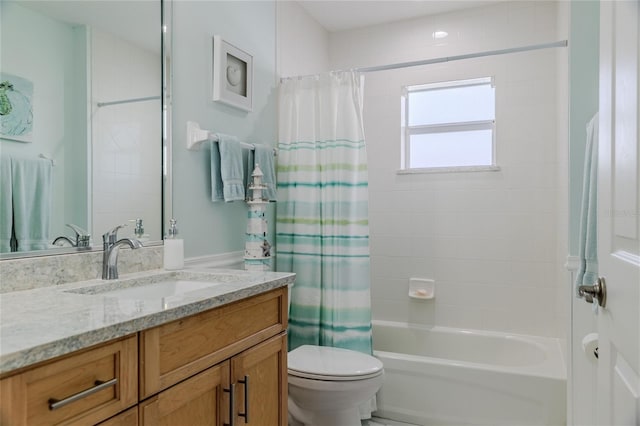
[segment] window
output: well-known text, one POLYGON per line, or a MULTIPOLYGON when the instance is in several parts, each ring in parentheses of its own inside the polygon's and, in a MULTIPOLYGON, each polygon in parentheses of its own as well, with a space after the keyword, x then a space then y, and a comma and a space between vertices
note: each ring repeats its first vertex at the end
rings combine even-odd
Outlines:
POLYGON ((491 77, 468 80, 453 81, 405 87, 402 99, 402 112, 403 142, 402 169, 407 171, 440 168, 463 168, 471 170, 480 169, 495 169, 494 141, 495 137, 495 88, 491 77))

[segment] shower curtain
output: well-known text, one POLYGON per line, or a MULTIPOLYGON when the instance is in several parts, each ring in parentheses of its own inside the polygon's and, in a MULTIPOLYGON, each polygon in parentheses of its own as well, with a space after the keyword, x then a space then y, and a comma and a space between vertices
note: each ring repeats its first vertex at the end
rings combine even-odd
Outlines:
POLYGON ((296 282, 292 290, 289 329, 289 351, 303 344, 340 347, 371 354, 371 326, 368 209, 368 183, 362 109, 363 78, 357 72, 333 72, 313 77, 289 79, 282 83, 280 89, 279 127, 278 192, 276 234, 277 270, 297 273, 296 282))

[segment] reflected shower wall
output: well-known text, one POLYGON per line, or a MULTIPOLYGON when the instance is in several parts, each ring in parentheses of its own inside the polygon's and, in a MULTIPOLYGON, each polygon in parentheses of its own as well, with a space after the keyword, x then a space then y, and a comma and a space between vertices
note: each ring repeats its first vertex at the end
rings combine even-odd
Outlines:
MULTIPOLYGON (((143 218, 145 230, 160 230, 161 182, 158 178, 161 174, 161 128, 160 124, 161 60, 159 53, 150 51, 102 31, 93 28, 91 35, 92 101, 92 161, 93 165, 92 202, 92 234, 96 244, 100 235, 118 224, 129 223, 129 227, 120 231, 121 235, 132 235, 134 228, 131 220, 143 218), (136 102, 121 102, 140 98, 147 100, 136 102), (98 103, 112 103, 101 107, 98 103)), ((161 240, 161 235, 151 235, 153 240, 161 240)))

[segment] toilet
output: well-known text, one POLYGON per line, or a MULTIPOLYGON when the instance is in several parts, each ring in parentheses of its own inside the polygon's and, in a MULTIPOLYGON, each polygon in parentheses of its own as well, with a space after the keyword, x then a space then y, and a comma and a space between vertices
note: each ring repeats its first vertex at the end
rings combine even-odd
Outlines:
POLYGON ((290 426, 361 426, 359 406, 370 400, 382 386, 384 373, 382 362, 370 355, 347 349, 307 345, 303 345, 288 353, 288 387, 289 391, 288 404, 290 426))

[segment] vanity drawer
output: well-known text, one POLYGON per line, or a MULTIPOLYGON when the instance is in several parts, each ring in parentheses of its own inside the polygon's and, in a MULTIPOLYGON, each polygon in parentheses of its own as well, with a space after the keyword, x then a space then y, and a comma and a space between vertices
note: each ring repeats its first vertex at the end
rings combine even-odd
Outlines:
POLYGON ((6 378, 0 381, 0 424, 7 425, 64 424, 95 424, 112 416, 137 403, 137 381, 138 377, 137 360, 137 336, 133 336, 64 357, 6 378))
POLYGON ((255 296, 141 332, 140 337, 140 399, 143 399, 171 386, 256 344, 286 330, 288 303, 286 286, 260 295, 255 296))

